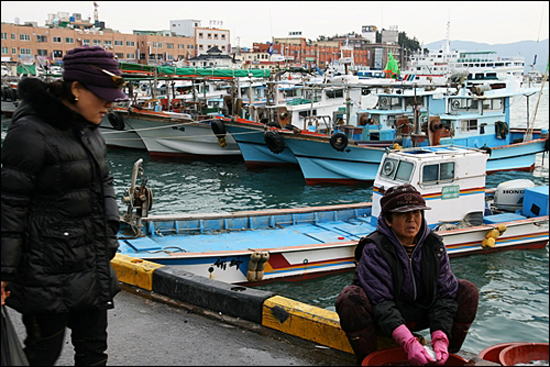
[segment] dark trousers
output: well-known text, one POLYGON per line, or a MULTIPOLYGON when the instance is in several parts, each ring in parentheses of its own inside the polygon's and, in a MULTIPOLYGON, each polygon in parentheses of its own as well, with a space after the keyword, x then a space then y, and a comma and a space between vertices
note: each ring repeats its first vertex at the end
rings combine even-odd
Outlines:
POLYGON ((66 326, 71 330, 71 339, 75 352, 74 361, 76 366, 97 366, 106 365, 107 359, 106 351, 107 347, 107 310, 92 309, 83 311, 61 314, 23 315, 22 320, 26 328, 27 336, 24 342, 25 346, 24 350, 31 366, 53 366, 60 354, 63 346, 66 326))
MULTIPOLYGON (((339 295, 336 301, 336 311, 340 318, 340 323, 341 327, 346 334, 352 334, 368 330, 367 334, 373 334, 376 330, 379 334, 381 333, 374 321, 372 306, 362 287, 354 285, 351 285, 344 288, 339 295)), ((458 304, 458 309, 453 319, 453 324, 449 341, 449 352, 454 353, 459 351, 464 341, 470 325, 475 318, 477 312, 478 298, 478 291, 476 286, 472 283, 463 279, 458 280, 459 285, 456 300, 458 304)), ((412 332, 421 330, 429 327, 429 322, 426 317, 425 319, 406 319, 406 325, 412 332)), ((376 334, 369 336, 376 339, 376 334)))

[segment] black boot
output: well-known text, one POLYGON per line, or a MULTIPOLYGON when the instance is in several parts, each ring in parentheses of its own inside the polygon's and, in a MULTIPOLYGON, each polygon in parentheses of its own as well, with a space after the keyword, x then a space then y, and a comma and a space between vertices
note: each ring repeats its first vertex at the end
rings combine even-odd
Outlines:
POLYGON ((377 351, 377 340, 374 325, 372 325, 364 329, 359 331, 347 333, 346 334, 352 348, 357 359, 357 364, 361 365, 365 357, 371 353, 377 351))
POLYGON ((470 328, 471 324, 459 323, 453 323, 451 330, 451 333, 449 343, 449 353, 457 353, 460 349, 465 339, 470 328))

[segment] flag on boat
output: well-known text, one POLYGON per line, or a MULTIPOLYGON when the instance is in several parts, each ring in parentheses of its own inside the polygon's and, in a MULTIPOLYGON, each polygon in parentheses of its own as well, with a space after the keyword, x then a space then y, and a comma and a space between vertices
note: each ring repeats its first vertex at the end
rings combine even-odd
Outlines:
POLYGON ((269 55, 273 55, 273 43, 270 43, 270 45, 267 51, 267 52, 269 55))
POLYGON ((389 77, 396 79, 398 79, 399 75, 399 68, 397 60, 393 57, 393 55, 390 50, 388 60, 385 69, 382 71, 390 76, 389 77))

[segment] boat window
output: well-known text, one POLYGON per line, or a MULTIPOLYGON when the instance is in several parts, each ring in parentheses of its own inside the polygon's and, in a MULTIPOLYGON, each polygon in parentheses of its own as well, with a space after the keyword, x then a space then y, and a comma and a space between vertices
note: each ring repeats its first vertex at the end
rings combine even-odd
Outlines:
POLYGON ((396 159, 392 158, 387 158, 384 162, 380 173, 382 177, 392 180, 397 180, 405 182, 409 182, 414 166, 413 163, 405 161, 400 161, 396 159))
POLYGON ((454 162, 445 162, 443 163, 431 164, 423 166, 422 171, 422 184, 433 185, 439 184, 443 182, 448 182, 454 180, 455 170, 455 166, 454 162))
POLYGON ((413 169, 413 164, 409 162, 403 161, 401 161, 398 166, 396 174, 395 179, 398 180, 405 182, 409 182, 413 169))
POLYGON ((503 99, 490 99, 492 100, 487 100, 483 101, 483 107, 484 111, 496 111, 500 112, 503 111, 504 103, 503 99))
MULTIPOLYGON (((299 114, 300 117, 303 118, 307 116, 310 116, 310 110, 305 110, 307 111, 300 111, 299 114)), ((315 109, 312 111, 312 115, 316 116, 317 115, 317 111, 315 109)))
POLYGON ((312 98, 314 102, 318 102, 321 98, 321 95, 322 91, 317 89, 313 90, 305 90, 305 99, 307 99, 311 101, 312 98))
MULTIPOLYGON (((408 110, 412 110, 413 105, 414 107, 414 102, 415 98, 413 97, 405 97, 405 109, 408 110)), ((424 98, 422 97, 417 97, 416 100, 418 106, 420 107, 424 107, 424 98)))
POLYGON ((464 132, 477 131, 478 122, 477 119, 471 119, 467 120, 460 120, 460 128, 461 132, 464 132))
POLYGON ((338 89, 334 90, 326 90, 326 94, 327 98, 332 99, 339 98, 343 98, 343 89, 338 89))
POLYGON ((427 165, 423 167, 422 180, 423 183, 428 182, 437 182, 439 178, 439 168, 437 164, 432 164, 434 165, 427 165))
POLYGON ((475 111, 479 110, 478 109, 478 102, 477 100, 462 98, 452 98, 450 101, 450 107, 451 112, 475 111))
POLYGON ((440 180, 444 181, 445 180, 453 180, 454 178, 454 162, 447 162, 445 163, 441 163, 440 166, 440 180))
POLYGON ((389 110, 395 110, 402 109, 401 98, 399 97, 380 97, 379 100, 379 107, 380 109, 389 110))

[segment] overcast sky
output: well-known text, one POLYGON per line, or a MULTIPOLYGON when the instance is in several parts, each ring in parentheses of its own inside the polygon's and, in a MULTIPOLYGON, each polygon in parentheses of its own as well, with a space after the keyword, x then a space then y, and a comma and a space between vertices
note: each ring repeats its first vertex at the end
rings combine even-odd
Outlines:
MULTIPOLYGON (((542 40, 549 37, 549 9, 547 1, 359 1, 154 1, 98 1, 99 20, 105 22, 106 26, 124 33, 130 33, 134 30, 168 30, 170 20, 192 19, 201 21, 201 25, 208 27, 211 21, 224 22, 219 28, 231 30, 231 44, 251 47, 253 42, 264 43, 274 37, 286 37, 290 31, 301 31, 304 37, 314 40, 320 35, 330 36, 352 32, 361 33, 361 25, 376 25, 379 29, 397 25, 399 32, 406 32, 407 36, 426 44, 446 38, 446 25, 450 20, 450 39, 493 44, 510 43, 527 40, 542 40)), ((81 14, 83 18, 93 17, 94 11, 93 1, 7 1, 1 0, 1 21, 13 23, 17 17, 21 24, 27 21, 37 22, 39 26, 44 26, 49 13, 65 12, 81 14)))

